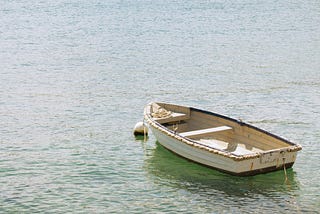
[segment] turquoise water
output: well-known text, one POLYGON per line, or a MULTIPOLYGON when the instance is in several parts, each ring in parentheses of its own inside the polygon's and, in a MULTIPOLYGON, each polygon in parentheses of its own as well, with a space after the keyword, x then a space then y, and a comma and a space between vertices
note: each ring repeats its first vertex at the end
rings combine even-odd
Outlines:
POLYGON ((224 1, 174 0, 170 1, 126 0, 18 1, 2 0, 0 5, 0 185, 0 213, 41 212, 64 213, 69 212, 110 213, 178 212, 191 213, 293 213, 320 212, 319 180, 320 116, 320 6, 319 0, 293 1, 266 1, 230 0, 224 1), (151 133, 147 141, 133 138, 132 131, 135 124, 143 119, 143 106, 152 101, 162 101, 201 108, 243 120, 303 145, 293 169, 288 170, 288 183, 282 171, 251 177, 239 178, 215 171, 177 157, 160 146, 151 133))

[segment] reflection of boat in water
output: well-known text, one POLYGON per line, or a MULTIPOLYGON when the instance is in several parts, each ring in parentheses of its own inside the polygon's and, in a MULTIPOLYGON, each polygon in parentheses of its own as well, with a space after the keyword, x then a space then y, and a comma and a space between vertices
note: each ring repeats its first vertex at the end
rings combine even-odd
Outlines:
POLYGON ((295 172, 291 169, 287 169, 287 182, 285 182, 285 176, 283 171, 279 171, 272 173, 250 177, 236 177, 213 170, 198 164, 193 163, 185 159, 180 158, 167 150, 157 142, 156 148, 148 152, 148 157, 145 161, 145 169, 157 183, 161 182, 174 187, 186 189, 191 192, 195 191, 198 194, 204 193, 205 194, 211 194, 217 191, 222 192, 230 196, 246 196, 249 194, 260 194, 266 196, 276 193, 281 195, 281 192, 285 192, 286 196, 289 192, 299 189, 299 185, 295 178, 295 172))
POLYGON ((252 175, 274 171, 292 167, 296 159, 297 152, 302 149, 300 145, 295 144, 277 136, 253 126, 225 116, 210 112, 194 108, 163 103, 151 103, 145 107, 144 115, 153 133, 161 145, 179 155, 195 162, 235 175, 252 175))

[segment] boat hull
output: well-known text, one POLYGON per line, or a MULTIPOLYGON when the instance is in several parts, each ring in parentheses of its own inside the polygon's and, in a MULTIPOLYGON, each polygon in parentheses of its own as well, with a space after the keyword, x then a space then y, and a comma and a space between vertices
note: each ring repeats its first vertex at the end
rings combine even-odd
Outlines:
POLYGON ((180 156, 192 161, 233 175, 244 176, 254 175, 279 170, 286 169, 292 167, 296 159, 297 151, 301 150, 301 146, 294 144, 279 137, 244 123, 234 120, 234 119, 197 109, 185 107, 174 106, 168 105, 172 109, 179 112, 174 114, 179 118, 181 131, 182 127, 181 120, 189 121, 189 128, 192 124, 192 117, 200 113, 216 120, 221 120, 219 123, 226 126, 196 130, 185 128, 184 132, 177 132, 174 128, 170 129, 168 125, 175 118, 164 118, 156 119, 151 115, 152 107, 147 106, 145 110, 145 118, 148 123, 151 130, 159 143, 167 149, 180 156), (221 135, 220 138, 223 136, 235 136, 235 132, 242 134, 245 129, 249 134, 241 135, 237 140, 247 136, 249 141, 253 136, 260 136, 269 140, 267 141, 264 139, 261 140, 263 146, 270 146, 265 142, 270 142, 271 145, 280 144, 272 149, 267 149, 239 155, 237 153, 228 151, 227 150, 202 144, 199 140, 204 134, 208 137, 211 136, 209 132, 229 132, 231 128, 232 133, 221 135), (274 142, 269 141, 274 139, 274 142), (162 125, 159 121, 163 122, 162 125))
POLYGON ((151 130, 154 135, 159 143, 168 150, 184 158, 196 163, 230 174, 240 176, 249 176, 266 173, 283 169, 287 169, 292 167, 295 161, 296 151, 289 155, 288 153, 285 158, 287 160, 284 164, 279 158, 271 162, 262 164, 261 162, 261 158, 252 159, 240 161, 236 161, 229 158, 218 155, 212 153, 199 148, 195 148, 179 141, 167 135, 155 128, 151 126, 151 130), (289 158, 291 155, 291 159, 289 158))

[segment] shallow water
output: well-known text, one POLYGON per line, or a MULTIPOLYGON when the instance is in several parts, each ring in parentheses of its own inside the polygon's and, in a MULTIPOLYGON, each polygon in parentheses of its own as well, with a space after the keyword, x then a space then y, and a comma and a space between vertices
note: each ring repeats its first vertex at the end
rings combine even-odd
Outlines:
POLYGON ((320 140, 320 61, 320 2, 315 0, 301 1, 149 1, 145 0, 125 1, 108 1, 58 0, 53 2, 41 1, 8 1, 1 1, 0 14, 0 99, 0 212, 92 212, 96 213, 115 212, 145 212, 228 213, 233 212, 252 213, 291 213, 320 212, 319 181, 318 177, 320 140), (135 123, 142 120, 143 107, 151 101, 163 101, 202 108, 246 121, 302 145, 303 149, 299 154, 293 169, 288 170, 288 183, 284 182, 283 171, 250 177, 240 178, 224 174, 184 160, 162 148, 151 133, 147 142, 132 137, 132 130, 135 123))

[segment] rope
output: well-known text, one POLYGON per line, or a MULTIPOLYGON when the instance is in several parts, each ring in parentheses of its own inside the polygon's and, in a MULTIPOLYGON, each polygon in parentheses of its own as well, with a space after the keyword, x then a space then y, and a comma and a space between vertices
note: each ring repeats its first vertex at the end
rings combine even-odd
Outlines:
POLYGON ((285 165, 285 159, 283 156, 283 165, 285 176, 285 183, 289 182, 288 181, 288 179, 285 165))
POLYGON ((153 116, 151 117, 157 118, 161 118, 170 117, 172 113, 172 112, 167 110, 163 108, 159 108, 159 109, 151 114, 153 116))
POLYGON ((144 142, 146 142, 146 128, 144 124, 143 123, 144 131, 144 142))
POLYGON ((145 143, 147 139, 146 132, 145 118, 143 118, 143 127, 144 131, 143 129, 144 135, 144 141, 145 143))
POLYGON ((174 125, 173 123, 172 128, 175 133, 178 129, 179 127, 179 124, 177 123, 175 124, 174 125))

